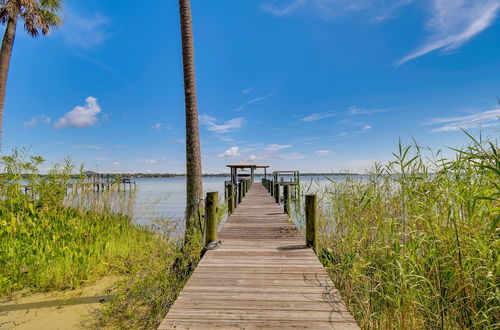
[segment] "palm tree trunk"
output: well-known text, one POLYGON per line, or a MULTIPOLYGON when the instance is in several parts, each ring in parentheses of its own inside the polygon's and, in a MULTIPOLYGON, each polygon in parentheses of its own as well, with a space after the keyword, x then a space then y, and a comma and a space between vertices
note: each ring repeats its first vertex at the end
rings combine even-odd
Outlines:
POLYGON ((186 120, 186 165, 187 183, 186 192, 187 200, 185 213, 186 221, 186 238, 196 227, 195 217, 198 211, 198 202, 202 197, 202 180, 201 157, 199 133, 195 76, 194 53, 190 0, 179 0, 182 46, 182 51, 184 78, 185 106, 186 120))
POLYGON ((17 21, 17 16, 8 18, 7 26, 4 35, 0 51, 0 152, 2 145, 3 121, 3 114, 5 98, 6 91, 6 87, 12 49, 14 43, 17 21))

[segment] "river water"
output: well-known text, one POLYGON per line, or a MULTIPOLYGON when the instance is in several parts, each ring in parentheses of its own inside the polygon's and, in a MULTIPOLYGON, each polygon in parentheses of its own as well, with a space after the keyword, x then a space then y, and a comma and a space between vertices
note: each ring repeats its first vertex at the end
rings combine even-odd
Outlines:
MULTIPOLYGON (((157 220, 166 220, 174 222, 183 218, 186 201, 186 178, 138 178, 136 181, 137 188, 136 195, 136 200, 134 208, 134 219, 136 223, 143 225, 149 225, 157 220)), ((344 180, 345 176, 339 175, 329 177, 309 176, 301 177, 302 194, 314 192, 332 180, 344 180)), ((204 193, 209 192, 218 191, 220 200, 224 198, 224 182, 231 179, 228 177, 203 177, 203 187, 204 193)), ((260 182, 261 177, 257 177, 255 181, 260 182)))

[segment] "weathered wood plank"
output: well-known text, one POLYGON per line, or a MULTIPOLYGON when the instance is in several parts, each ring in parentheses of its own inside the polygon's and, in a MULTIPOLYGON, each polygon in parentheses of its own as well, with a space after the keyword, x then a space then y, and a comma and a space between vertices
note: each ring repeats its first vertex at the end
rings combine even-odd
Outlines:
POLYGON ((222 239, 221 249, 207 252, 162 323, 159 329, 350 329, 360 329, 357 325, 312 249, 306 248, 304 237, 289 221, 287 216, 262 185, 254 184, 242 202, 228 219, 218 237, 222 239))

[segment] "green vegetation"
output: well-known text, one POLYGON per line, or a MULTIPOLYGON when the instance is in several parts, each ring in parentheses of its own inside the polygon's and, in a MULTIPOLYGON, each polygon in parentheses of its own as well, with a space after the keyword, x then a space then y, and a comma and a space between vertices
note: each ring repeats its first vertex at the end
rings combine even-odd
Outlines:
POLYGON ((332 180, 322 193, 322 210, 323 232, 320 257, 330 273, 333 280, 358 322, 365 328, 404 328, 408 329, 463 328, 487 329, 500 327, 500 228, 500 151, 496 143, 477 141, 472 138, 471 145, 456 152, 455 159, 447 159, 417 145, 399 148, 394 161, 384 166, 377 164, 366 179, 351 178, 341 181, 332 180))
MULTIPOLYGON (((24 289, 39 291, 72 289, 92 282, 105 276, 112 276, 117 278, 110 291, 110 297, 96 316, 95 327, 114 326, 121 328, 155 328, 164 317, 200 258, 202 237, 203 219, 195 218, 196 230, 183 246, 183 237, 177 237, 172 233, 179 232, 170 222, 158 222, 149 228, 136 226, 132 222, 132 208, 135 196, 134 191, 118 191, 117 187, 95 192, 84 175, 75 176, 73 166, 68 162, 63 166, 57 166, 46 175, 38 175, 38 168, 44 163, 41 157, 28 157, 25 152, 15 152, 12 156, 1 157, 1 163, 4 171, 0 178, 0 296, 24 289)), ((220 206, 218 216, 220 222, 226 209, 220 206)))

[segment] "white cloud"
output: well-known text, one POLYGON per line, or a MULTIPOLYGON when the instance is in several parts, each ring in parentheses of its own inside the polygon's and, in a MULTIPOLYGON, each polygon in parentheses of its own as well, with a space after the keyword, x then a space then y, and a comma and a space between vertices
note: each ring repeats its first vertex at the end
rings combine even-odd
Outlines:
POLYGON ((355 106, 351 106, 348 111, 348 114, 352 116, 363 115, 369 115, 379 113, 389 112, 389 109, 366 109, 355 106))
POLYGON ((330 118, 336 116, 336 113, 333 111, 330 112, 316 113, 315 113, 301 119, 301 121, 308 122, 316 121, 322 119, 330 118))
POLYGON ((289 153, 287 154, 282 154, 276 155, 275 159, 276 158, 278 159, 289 160, 295 160, 304 159, 305 157, 306 156, 300 153, 289 153))
POLYGON ((237 157, 241 156, 240 152, 240 148, 238 147, 231 147, 223 153, 217 156, 220 158, 224 158, 237 157))
POLYGON ((409 5, 419 3, 428 17, 426 27, 430 34, 424 44, 398 61, 395 65, 401 65, 406 62, 436 50, 443 50, 448 53, 457 49, 490 26, 495 20, 500 10, 500 4, 498 0, 427 0, 423 1, 411 0, 291 0, 284 1, 273 0, 269 0, 260 7, 264 11, 280 17, 306 11, 311 11, 320 16, 331 18, 341 16, 347 13, 357 12, 367 14, 373 22, 381 22, 396 16, 409 5))
POLYGON ((373 126, 366 124, 368 125, 364 125, 362 128, 363 131, 366 131, 371 129, 372 127, 373 126))
POLYGON ((441 126, 433 129, 432 128, 432 132, 440 132, 457 131, 463 129, 467 129, 480 127, 487 127, 496 126, 500 125, 500 109, 494 109, 473 114, 465 116, 458 117, 440 118, 435 118, 430 120, 427 124, 432 125, 441 124, 445 124, 441 126))
POLYGON ((274 95, 274 93, 269 93, 269 94, 259 97, 253 99, 243 104, 235 109, 235 111, 241 111, 245 109, 246 107, 250 105, 264 100, 274 95))
POLYGON ((255 89, 253 88, 246 88, 241 91, 242 94, 246 94, 250 93, 255 89))
POLYGON ((103 147, 94 145, 79 145, 75 146, 70 146, 71 149, 88 149, 99 150, 103 150, 103 147))
POLYGON ((270 1, 267 3, 262 5, 261 8, 264 11, 272 14, 276 16, 284 16, 293 12, 303 6, 310 2, 307 0, 294 0, 292 1, 288 1, 285 3, 276 4, 277 1, 270 1))
POLYGON ((200 116, 201 125, 202 124, 206 125, 208 130, 213 132, 220 133, 227 133, 241 128, 246 122, 244 118, 240 117, 229 120, 221 124, 219 124, 216 118, 207 115, 200 116))
POLYGON ((266 151, 277 151, 289 148, 290 148, 294 145, 288 144, 289 145, 272 144, 268 144, 265 148, 266 151))
POLYGON ((433 51, 441 49, 447 52, 455 50, 474 37, 489 27, 495 20, 500 9, 500 4, 498 0, 432 0, 432 5, 430 11, 430 19, 426 25, 431 34, 427 41, 420 48, 399 60, 397 66, 433 51))
POLYGON ((314 152, 316 155, 321 156, 327 156, 332 154, 332 152, 328 150, 318 150, 314 152))
POLYGON ((97 124, 98 120, 97 116, 101 111, 101 109, 97 102, 97 99, 93 97, 87 97, 85 106, 78 106, 66 114, 57 121, 54 126, 55 128, 76 127, 82 128, 92 126, 97 124))
POLYGON ((150 125, 150 129, 159 131, 160 130, 168 130, 172 128, 169 124, 164 123, 160 122, 158 122, 151 126, 150 125))
POLYGON ((279 17, 287 16, 296 13, 303 12, 307 10, 315 13, 326 18, 331 18, 339 16, 345 13, 354 12, 367 12, 374 22, 378 23, 394 16, 399 9, 404 6, 416 0, 392 0, 388 1, 384 0, 285 0, 269 0, 260 7, 263 11, 279 17))
POLYGON ((39 115, 41 116, 32 117, 29 121, 24 123, 25 126, 28 127, 32 127, 40 125, 47 125, 51 123, 51 119, 48 116, 44 115, 39 115))
POLYGON ((135 161, 137 162, 149 164, 157 164, 158 162, 158 160, 154 159, 139 159, 135 161))
POLYGON ((122 164, 121 163, 117 161, 116 161, 112 163, 114 166, 118 166, 122 164))
POLYGON ((98 13, 88 17, 83 17, 73 11, 67 11, 64 20, 64 25, 61 30, 65 38, 66 42, 70 45, 76 46, 84 48, 89 48, 100 44, 104 42, 109 38, 110 34, 105 31, 105 27, 110 25, 110 19, 98 13))

